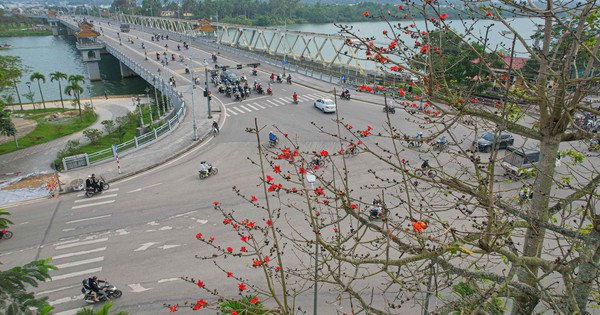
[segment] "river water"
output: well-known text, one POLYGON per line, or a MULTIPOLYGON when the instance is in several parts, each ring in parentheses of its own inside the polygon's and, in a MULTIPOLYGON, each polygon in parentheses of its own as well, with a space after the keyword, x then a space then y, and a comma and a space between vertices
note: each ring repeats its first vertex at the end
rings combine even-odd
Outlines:
MULTIPOLYGON (((16 37, 0 38, 0 43, 7 43, 11 45, 10 49, 0 51, 0 55, 4 56, 8 55, 21 57, 23 64, 29 67, 30 71, 23 76, 17 85, 23 103, 31 102, 23 95, 29 91, 26 83, 33 72, 39 72, 46 77, 46 84, 40 81, 45 101, 60 99, 57 81, 50 82, 50 73, 60 71, 68 75, 77 74, 83 75, 87 80, 88 76, 87 69, 76 47, 76 39, 72 36, 37 36, 35 37, 16 37)), ((138 77, 128 78, 121 78, 118 60, 111 55, 107 54, 101 56, 100 66, 101 80, 92 82, 88 81, 79 84, 84 88, 81 99, 89 97, 90 93, 94 96, 103 96, 105 92, 109 95, 138 94, 143 94, 145 89, 148 85, 144 80, 138 77)), ((36 81, 32 81, 31 90, 34 94, 34 98, 36 102, 42 101, 36 81)), ((62 83, 63 91, 67 83, 63 79, 62 83)), ((72 97, 62 94, 66 100, 72 97)), ((15 102, 19 103, 15 92, 15 102)))

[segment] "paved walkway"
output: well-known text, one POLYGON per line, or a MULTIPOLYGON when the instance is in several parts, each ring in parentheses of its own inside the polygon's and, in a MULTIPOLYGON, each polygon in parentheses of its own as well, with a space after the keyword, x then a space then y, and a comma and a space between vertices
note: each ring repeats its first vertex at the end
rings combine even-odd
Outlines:
MULTIPOLYGON (((112 160, 88 167, 62 172, 59 175, 61 182, 65 184, 68 192, 72 180, 85 178, 92 173, 103 176, 107 181, 112 182, 136 174, 160 165, 193 148, 207 138, 211 128, 212 120, 218 120, 222 128, 226 128, 223 124, 225 120, 220 111, 224 108, 216 93, 212 100, 214 111, 212 119, 208 119, 206 112, 197 108, 205 107, 205 99, 196 95, 196 113, 199 141, 193 141, 192 136, 192 115, 189 109, 190 99, 190 84, 184 85, 182 81, 178 86, 178 90, 183 92, 188 109, 181 123, 166 136, 142 148, 128 152, 120 156, 121 173, 117 169, 116 161, 112 160)), ((64 147, 68 140, 81 137, 81 132, 61 139, 4 155, 0 157, 0 173, 5 173, 19 171, 26 174, 37 171, 51 171, 50 164, 56 156, 56 152, 64 147)), ((322 92, 332 93, 334 86, 330 83, 292 73, 293 83, 313 88, 322 92)), ((93 102, 100 116, 98 122, 119 116, 123 113, 106 104, 116 103, 114 99, 105 100, 99 99, 93 102)), ((352 91, 352 98, 371 103, 383 104, 383 96, 352 91)), ((220 51, 220 59, 235 60, 235 63, 251 63, 257 61, 220 51)), ((258 69, 266 73, 274 73, 281 72, 281 68, 267 65, 263 65, 258 69)), ((194 48, 211 52, 213 48, 196 46, 194 48)), ((132 106, 130 100, 126 99, 122 104, 132 106)), ((179 69, 170 69, 171 73, 175 74, 179 69)), ((103 129, 96 126, 92 128, 103 129)), ((142 56, 140 62, 144 62, 142 56)))

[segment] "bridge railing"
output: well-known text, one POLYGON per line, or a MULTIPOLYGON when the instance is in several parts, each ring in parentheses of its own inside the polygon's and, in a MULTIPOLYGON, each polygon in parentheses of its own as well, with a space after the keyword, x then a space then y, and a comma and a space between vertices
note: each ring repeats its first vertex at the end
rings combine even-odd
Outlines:
MULTIPOLYGON (((168 100, 168 107, 175 110, 164 120, 164 124, 140 136, 136 136, 132 139, 124 142, 117 145, 117 151, 122 155, 133 151, 139 148, 149 144, 170 133, 182 121, 186 111, 185 103, 182 95, 170 85, 166 84, 166 82, 134 60, 130 58, 118 49, 110 45, 106 45, 106 50, 118 59, 125 65, 135 72, 141 77, 145 79, 149 84, 153 85, 165 95, 169 95, 168 100)), ((65 157, 62 162, 65 170, 88 166, 110 160, 115 159, 115 151, 110 147, 99 151, 87 154, 87 153, 75 156, 65 157)))

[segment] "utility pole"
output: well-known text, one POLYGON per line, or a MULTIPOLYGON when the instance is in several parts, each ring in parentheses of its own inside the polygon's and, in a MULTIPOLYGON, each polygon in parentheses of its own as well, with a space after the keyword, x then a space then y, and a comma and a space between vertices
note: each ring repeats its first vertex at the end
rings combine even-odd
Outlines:
POLYGON ((208 111, 208 119, 212 119, 213 118, 211 114, 211 104, 210 106, 211 97, 209 89, 208 80, 208 63, 205 58, 204 60, 205 72, 205 91, 207 99, 208 111))
POLYGON ((194 91, 196 87, 195 85, 194 72, 194 63, 192 57, 191 50, 188 50, 188 54, 190 63, 191 83, 192 83, 191 96, 192 118, 193 116, 193 140, 196 141, 198 140, 197 130, 196 115, 195 110, 194 95, 194 91))

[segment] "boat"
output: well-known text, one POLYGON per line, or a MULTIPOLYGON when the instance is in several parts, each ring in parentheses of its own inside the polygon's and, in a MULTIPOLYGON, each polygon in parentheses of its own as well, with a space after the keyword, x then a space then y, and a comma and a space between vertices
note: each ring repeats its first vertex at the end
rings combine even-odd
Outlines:
POLYGON ((4 44, 1 46, 0 45, 0 50, 4 50, 9 48, 11 45, 10 45, 6 43, 4 44))

